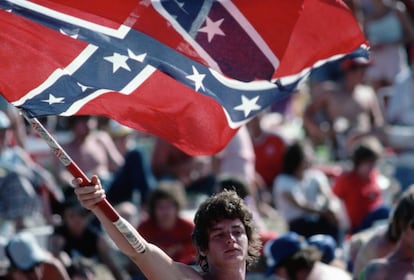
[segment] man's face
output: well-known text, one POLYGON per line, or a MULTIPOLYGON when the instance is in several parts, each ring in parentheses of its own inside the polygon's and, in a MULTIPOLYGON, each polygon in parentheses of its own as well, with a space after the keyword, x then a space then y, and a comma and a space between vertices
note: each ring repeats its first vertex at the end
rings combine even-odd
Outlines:
POLYGON ((359 176, 363 178, 369 178, 370 175, 373 170, 375 169, 376 165, 376 160, 366 160, 368 161, 364 161, 359 164, 356 170, 359 176))
POLYGON ((68 208, 64 210, 63 218, 66 225, 72 234, 79 236, 83 233, 87 225, 87 218, 76 210, 72 208, 68 208))
POLYGON ((156 203, 154 211, 156 220, 159 227, 165 230, 169 230, 169 229, 173 228, 177 221, 178 215, 178 209, 174 201, 170 199, 161 199, 156 202, 156 203))
POLYGON ((210 267, 216 267, 232 265, 240 265, 241 262, 245 263, 248 255, 248 239, 244 225, 239 219, 230 220, 226 219, 218 222, 212 226, 212 227, 209 231, 209 242, 208 251, 206 253, 208 263, 210 267))

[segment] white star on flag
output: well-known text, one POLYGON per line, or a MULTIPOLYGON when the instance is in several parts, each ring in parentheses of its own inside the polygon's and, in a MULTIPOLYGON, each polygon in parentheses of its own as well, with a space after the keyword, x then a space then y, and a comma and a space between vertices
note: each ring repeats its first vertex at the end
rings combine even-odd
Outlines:
POLYGON ((142 63, 144 60, 147 54, 148 53, 144 53, 139 55, 134 54, 129 48, 128 50, 128 54, 129 58, 130 58, 137 61, 142 63))
POLYGON ((42 102, 49 103, 47 104, 51 105, 59 103, 64 103, 64 97, 56 97, 52 94, 49 94, 49 98, 46 100, 42 100, 42 102))
POLYGON ((78 82, 77 83, 77 84, 81 89, 82 92, 85 92, 88 88, 92 88, 91 87, 84 85, 78 82))
POLYGON ((185 2, 181 2, 177 0, 174 0, 174 2, 178 5, 181 10, 187 14, 189 13, 184 9, 185 2))
POLYGON ((251 99, 248 99, 246 96, 242 95, 241 100, 242 103, 234 108, 236 110, 245 112, 244 113, 244 117, 247 117, 252 111, 256 111, 261 109, 261 106, 257 104, 257 102, 259 98, 259 96, 257 96, 251 99))
POLYGON ((202 82, 206 75, 204 74, 200 74, 197 69, 193 66, 192 65, 193 74, 191 75, 186 76, 187 79, 192 80, 195 84, 195 89, 197 92, 200 88, 204 91, 205 90, 204 86, 202 82))
POLYGON ((207 17, 205 26, 199 29, 199 32, 202 32, 207 33, 209 43, 211 42, 215 35, 218 35, 225 36, 225 33, 220 29, 220 25, 221 25, 224 19, 221 19, 215 22, 214 22, 209 18, 207 17))
POLYGON ((79 29, 76 29, 74 30, 70 33, 69 33, 63 29, 61 27, 60 32, 61 33, 72 38, 77 39, 79 35, 79 29))
POLYGON ((129 58, 128 56, 122 55, 118 53, 113 53, 113 55, 112 56, 104 57, 104 59, 112 63, 113 65, 113 73, 114 73, 120 68, 122 68, 128 71, 132 71, 126 62, 129 58))

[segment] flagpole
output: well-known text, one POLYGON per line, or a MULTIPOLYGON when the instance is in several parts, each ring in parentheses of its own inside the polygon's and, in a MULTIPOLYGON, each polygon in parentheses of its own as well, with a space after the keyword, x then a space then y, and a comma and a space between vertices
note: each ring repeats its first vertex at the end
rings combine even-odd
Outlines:
MULTIPOLYGON (((37 118, 28 116, 24 110, 19 110, 25 119, 29 122, 31 126, 47 144, 60 161, 71 174, 76 178, 82 178, 82 183, 80 187, 86 186, 91 184, 91 181, 54 138, 40 122, 37 118)), ((129 223, 125 221, 106 199, 105 199, 96 204, 105 215, 125 237, 130 244, 137 252, 141 253, 145 252, 145 247, 136 233, 134 228, 129 223)))

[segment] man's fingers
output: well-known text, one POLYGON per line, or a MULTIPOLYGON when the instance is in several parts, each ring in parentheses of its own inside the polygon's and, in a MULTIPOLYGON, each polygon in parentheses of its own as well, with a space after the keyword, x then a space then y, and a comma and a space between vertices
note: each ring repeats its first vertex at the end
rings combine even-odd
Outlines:
POLYGON ((72 184, 76 187, 79 187, 82 183, 83 182, 82 178, 75 178, 72 180, 72 184))
POLYGON ((100 181, 98 176, 94 175, 91 180, 92 184, 95 185, 100 185, 100 181))
POLYGON ((79 188, 75 188, 75 193, 79 195, 82 195, 82 197, 87 197, 88 195, 98 197, 104 195, 104 191, 99 185, 96 185, 92 186, 87 186, 79 188))

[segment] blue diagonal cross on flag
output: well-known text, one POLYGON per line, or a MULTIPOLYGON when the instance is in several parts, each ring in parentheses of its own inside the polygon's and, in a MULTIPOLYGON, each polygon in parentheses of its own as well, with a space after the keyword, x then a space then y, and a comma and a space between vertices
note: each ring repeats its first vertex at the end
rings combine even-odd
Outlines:
POLYGON ((321 0, 262 0, 254 5, 248 0, 210 0, 198 1, 156 0, 150 1, 123 0, 123 6, 115 0, 66 1, 62 0, 1 0, 0 5, 0 92, 10 102, 26 111, 33 117, 49 115, 69 116, 90 114, 107 116, 133 128, 151 133, 163 138, 189 154, 211 154, 219 151, 228 143, 239 127, 271 104, 290 95, 314 66, 333 59, 337 59, 357 49, 367 41, 351 13, 341 1, 328 2, 321 0))

